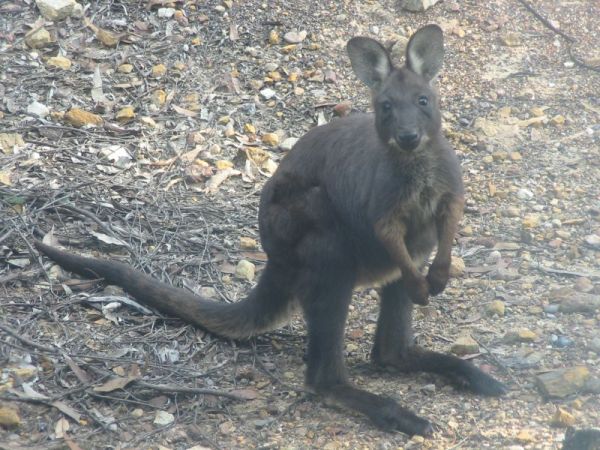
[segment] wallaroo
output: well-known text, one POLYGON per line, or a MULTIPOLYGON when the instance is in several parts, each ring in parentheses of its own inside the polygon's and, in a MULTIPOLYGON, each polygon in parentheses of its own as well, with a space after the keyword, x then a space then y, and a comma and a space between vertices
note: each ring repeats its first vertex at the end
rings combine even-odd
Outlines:
POLYGON ((260 237, 269 261, 258 282, 245 299, 234 303, 212 301, 160 282, 122 263, 79 257, 36 241, 37 248, 66 269, 84 276, 103 278, 106 282, 119 285, 138 300, 169 315, 177 316, 219 336, 241 339, 271 330, 285 321, 294 310, 300 308, 306 320, 308 335, 306 386, 328 404, 363 413, 382 429, 427 436, 433 432, 432 424, 390 398, 360 389, 350 383, 344 359, 344 328, 354 287, 372 285, 380 287, 380 311, 371 358, 376 365, 400 372, 426 371, 443 375, 458 386, 482 395, 497 396, 506 392, 503 384, 459 357, 418 348, 413 341, 412 326, 413 304, 426 305, 429 298, 443 291, 448 281, 452 245, 463 210, 464 198, 461 170, 455 153, 441 133, 441 118, 437 96, 430 84, 443 64, 443 33, 437 25, 427 25, 416 32, 408 42, 404 67, 394 67, 387 49, 378 42, 366 37, 354 37, 346 44, 355 75, 372 90, 374 114, 356 114, 310 130, 297 143, 262 190, 259 214, 260 237), (426 275, 421 273, 435 247, 436 253, 426 275))

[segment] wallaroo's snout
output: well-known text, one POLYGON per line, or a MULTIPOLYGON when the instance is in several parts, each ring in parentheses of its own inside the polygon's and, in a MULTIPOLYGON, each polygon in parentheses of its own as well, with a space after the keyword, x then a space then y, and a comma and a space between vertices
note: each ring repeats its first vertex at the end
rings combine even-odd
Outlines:
POLYGON ((414 149, 418 147, 421 141, 421 134, 416 131, 406 131, 402 130, 397 132, 394 138, 396 143, 401 149, 409 151, 414 149))

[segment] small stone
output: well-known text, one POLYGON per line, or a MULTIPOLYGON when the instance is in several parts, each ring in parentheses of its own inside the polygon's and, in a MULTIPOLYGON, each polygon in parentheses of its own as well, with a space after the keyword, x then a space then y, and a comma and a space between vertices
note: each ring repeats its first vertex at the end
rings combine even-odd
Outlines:
POLYGON ((25 43, 31 48, 41 48, 46 46, 52 42, 50 34, 46 29, 42 27, 41 29, 33 30, 25 35, 25 43))
POLYGON ((244 132, 248 134, 254 134, 256 133, 256 129, 253 124, 248 123, 244 125, 244 132))
POLYGON ((499 300, 493 300, 486 308, 486 312, 490 315, 496 315, 501 317, 505 315, 505 305, 503 301, 499 300))
POLYGON ((522 159, 522 155, 518 152, 515 151, 510 153, 510 159, 513 161, 521 161, 522 159))
POLYGON ((573 426, 576 421, 575 417, 571 414, 563 409, 559 407, 556 411, 550 422, 550 424, 556 427, 564 427, 573 426))
POLYGON ((160 89, 159 89, 152 92, 151 99, 152 103, 157 106, 161 106, 165 104, 167 98, 167 94, 164 90, 160 89))
POLYGON ((174 16, 176 12, 177 11, 173 8, 159 8, 157 12, 158 17, 161 18, 170 18, 174 16))
POLYGON ((287 151, 291 150, 298 140, 298 138, 291 137, 286 139, 280 144, 280 146, 281 150, 286 151, 287 151))
POLYGON ((36 0, 36 4, 43 17, 51 21, 59 21, 72 15, 76 4, 75 0, 36 0))
POLYGON ((203 286, 198 290, 198 294, 202 297, 206 298, 215 299, 219 297, 218 293, 216 289, 210 286, 203 286))
POLYGON ((27 106, 27 113, 38 117, 43 118, 47 116, 50 112, 49 108, 45 105, 36 101, 33 102, 27 106))
POLYGON ((584 387, 586 381, 590 376, 589 370, 584 366, 576 366, 571 368, 554 370, 537 376, 536 381, 537 385, 545 396, 562 398, 574 394, 584 387))
POLYGON ((289 45, 288 45, 281 47, 280 51, 284 54, 288 54, 294 52, 297 48, 297 44, 291 44, 289 45))
POLYGON ((521 45, 521 38, 519 34, 514 32, 509 32, 502 36, 501 39, 502 44, 509 47, 516 47, 520 45, 521 45))
POLYGON ((541 221, 541 218, 539 214, 537 214, 532 213, 526 215, 523 220, 522 223, 525 228, 535 228, 539 226, 541 221))
POLYGON ((46 64, 49 66, 62 69, 67 70, 71 68, 72 64, 71 60, 65 57, 61 56, 57 56, 55 57, 51 57, 46 60, 46 64))
POLYGON ((534 438, 531 432, 531 431, 525 429, 520 431, 516 434, 516 438, 519 442, 524 443, 529 443, 534 441, 534 438))
POLYGON ((497 151, 492 154, 492 156, 493 160, 498 161, 502 161, 507 159, 508 157, 508 152, 504 151, 497 151))
POLYGON ((20 426, 21 422, 21 419, 17 411, 14 409, 6 407, 0 407, 0 426, 7 427, 7 428, 20 426))
POLYGON ((547 109, 548 108, 538 107, 533 107, 529 110, 533 117, 543 117, 545 114, 545 109, 547 109))
POLYGON ((450 351, 455 354, 460 356, 470 354, 479 353, 479 346, 477 342, 470 336, 460 336, 452 345, 450 351))
POLYGON ((424 11, 437 3, 440 0, 407 0, 403 2, 402 7, 407 10, 415 12, 424 11))
POLYGON ((262 97, 266 100, 270 100, 272 98, 276 95, 276 92, 273 90, 269 88, 266 88, 262 90, 261 89, 260 93, 262 97))
POLYGON ((487 264, 495 264, 499 261, 501 260, 502 256, 501 252, 497 250, 492 250, 489 254, 485 261, 486 261, 487 264))
POLYGON ((515 206, 508 206, 504 211, 504 215, 507 217, 519 217, 521 213, 521 212, 519 208, 515 206))
POLYGON ((271 30, 269 33, 268 40, 271 45, 275 45, 279 44, 281 40, 279 34, 276 30, 271 30))
POLYGON ((256 240, 252 238, 243 236, 241 237, 240 238, 240 248, 244 250, 255 250, 258 248, 258 244, 256 240))
POLYGON ((487 155, 483 157, 482 160, 485 164, 489 164, 493 163, 494 159, 493 156, 489 155, 487 155))
POLYGON ((167 71, 166 65, 162 64, 157 64, 152 67, 151 72, 151 76, 155 78, 159 78, 165 75, 167 71))
POLYGON ((117 69, 118 72, 121 73, 128 74, 132 72, 134 68, 135 67, 131 64, 125 63, 126 64, 121 64, 117 69))
POLYGON ((599 249, 600 251, 600 236, 596 234, 591 234, 593 235, 588 235, 584 237, 584 240, 587 245, 594 249, 599 249))
POLYGON ((561 126, 564 125, 565 121, 565 117, 561 115, 556 115, 550 119, 550 123, 553 125, 557 126, 561 126))
POLYGON ((594 288, 594 286, 592 282, 589 278, 583 277, 579 277, 576 281, 574 285, 574 289, 577 291, 587 293, 587 292, 591 292, 594 288))
POLYGON ((73 108, 64 115, 64 120, 69 124, 76 127, 81 127, 86 125, 97 126, 103 123, 103 118, 97 115, 78 108, 73 108))
POLYGON ((464 260, 460 257, 452 255, 454 256, 451 257, 450 272, 449 270, 450 277, 456 278, 459 277, 463 276, 465 272, 465 264, 464 260))
POLYGON ((279 143, 279 137, 277 134, 273 133, 265 133, 262 137, 262 142, 267 145, 272 146, 277 146, 279 143))
POLYGON ((505 334, 504 339, 505 343, 529 342, 533 342, 537 339, 537 335, 530 330, 526 328, 521 329, 516 331, 510 331, 505 334))
POLYGON ((302 42, 306 37, 308 32, 304 30, 300 31, 292 30, 292 31, 285 33, 283 38, 287 43, 292 44, 298 44, 302 42))
POLYGON ((135 118, 135 114, 134 109, 132 106, 128 106, 121 109, 117 112, 115 116, 116 120, 120 121, 121 122, 126 122, 131 120, 135 118))
POLYGON ((348 343, 346 346, 346 352, 350 353, 353 352, 357 351, 359 347, 356 344, 352 343, 348 343))
POLYGON ((240 260, 236 266, 235 273, 236 277, 250 281, 253 281, 255 276, 255 265, 247 260, 240 260))
POLYGON ((154 424, 162 426, 168 425, 174 422, 175 418, 174 416, 166 411, 165 411, 160 410, 156 412, 154 421, 153 422, 154 424))
POLYGON ((131 416, 135 418, 139 418, 143 416, 144 415, 144 411, 140 408, 136 408, 131 412, 131 416))

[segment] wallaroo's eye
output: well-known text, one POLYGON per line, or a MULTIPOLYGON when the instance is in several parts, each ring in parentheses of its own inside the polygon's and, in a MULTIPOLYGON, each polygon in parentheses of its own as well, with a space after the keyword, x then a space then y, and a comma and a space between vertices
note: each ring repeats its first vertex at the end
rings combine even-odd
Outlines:
POLYGON ((418 104, 422 106, 427 106, 429 102, 428 96, 422 95, 418 97, 418 104))
POLYGON ((387 112, 391 111, 392 107, 392 106, 391 102, 387 101, 383 101, 385 102, 382 102, 381 107, 383 112, 387 112))

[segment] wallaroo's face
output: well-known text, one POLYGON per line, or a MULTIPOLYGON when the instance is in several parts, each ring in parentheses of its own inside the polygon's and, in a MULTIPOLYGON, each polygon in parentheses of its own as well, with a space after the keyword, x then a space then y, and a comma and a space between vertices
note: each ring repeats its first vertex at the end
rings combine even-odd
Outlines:
POLYGON ((374 92, 373 98, 376 117, 376 127, 381 140, 386 143, 392 148, 401 151, 414 151, 426 144, 431 136, 437 133, 440 127, 441 118, 437 103, 437 96, 427 80, 408 69, 394 69, 381 85, 380 89, 374 92))
POLYGON ((430 85, 442 66, 443 54, 443 32, 437 25, 427 25, 416 32, 409 40, 406 50, 406 65, 398 69, 393 66, 388 49, 375 40, 365 37, 355 37, 348 42, 347 49, 355 75, 372 89, 376 118, 376 126, 379 136, 390 148, 400 151, 416 151, 424 146, 427 142, 440 129, 440 115, 435 94, 430 85))

